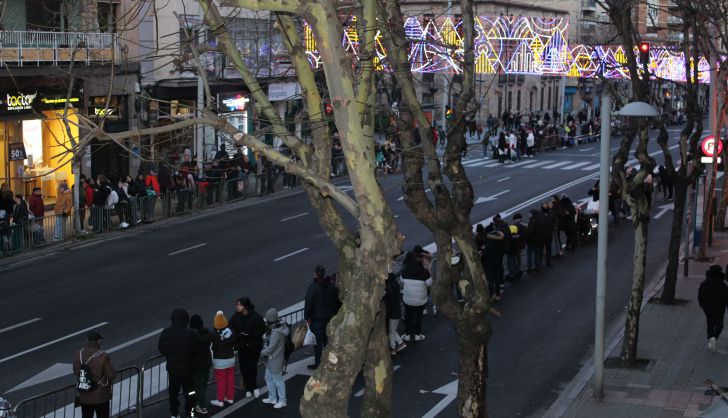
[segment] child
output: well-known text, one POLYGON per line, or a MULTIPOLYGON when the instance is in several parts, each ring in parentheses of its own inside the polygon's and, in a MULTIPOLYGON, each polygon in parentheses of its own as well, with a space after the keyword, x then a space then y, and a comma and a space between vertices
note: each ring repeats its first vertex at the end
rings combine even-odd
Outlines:
POLYGON ((217 389, 217 399, 210 402, 213 406, 222 407, 225 401, 230 404, 234 403, 234 370, 235 362, 233 333, 228 326, 228 321, 222 311, 218 311, 214 319, 215 334, 213 334, 212 345, 212 361, 217 389))
POLYGON ((272 308, 266 312, 265 319, 268 328, 264 337, 265 341, 265 345, 260 355, 265 358, 266 367, 265 374, 265 378, 268 389, 268 397, 261 401, 266 404, 272 404, 275 409, 287 407, 285 383, 283 379, 283 371, 285 367, 285 342, 288 335, 288 327, 279 321, 278 313, 276 309, 272 308))

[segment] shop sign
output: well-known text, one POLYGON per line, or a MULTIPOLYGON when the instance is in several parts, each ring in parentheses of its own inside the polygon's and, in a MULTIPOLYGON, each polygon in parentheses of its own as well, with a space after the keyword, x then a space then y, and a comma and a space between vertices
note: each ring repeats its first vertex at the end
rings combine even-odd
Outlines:
POLYGON ((23 142, 16 143, 8 143, 9 153, 9 161, 15 161, 23 160, 27 159, 25 147, 23 142))
POLYGON ((107 117, 116 116, 117 112, 117 109, 111 108, 104 108, 94 107, 93 110, 93 116, 101 118, 107 117))
POLYGON ((27 94, 19 93, 14 95, 6 94, 6 98, 4 106, 7 111, 21 111, 32 110, 32 106, 38 94, 37 92, 33 94, 27 94))
POLYGON ((250 99, 240 94, 234 94, 236 95, 226 97, 221 99, 222 104, 230 111, 245 111, 248 102, 250 102, 250 99))
POLYGON ((298 82, 286 82, 284 83, 274 83, 269 85, 268 97, 270 101, 283 101, 295 98, 296 96, 300 96, 301 92, 301 88, 298 82))
POLYGON ((41 97, 41 103, 47 107, 61 107, 61 108, 65 107, 66 103, 71 104, 79 103, 81 99, 78 97, 41 97))

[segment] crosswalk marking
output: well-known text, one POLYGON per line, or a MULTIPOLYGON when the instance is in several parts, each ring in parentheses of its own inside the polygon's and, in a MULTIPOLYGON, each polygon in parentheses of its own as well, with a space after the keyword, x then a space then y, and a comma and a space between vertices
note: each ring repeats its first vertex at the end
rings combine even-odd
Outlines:
POLYGON ((551 169, 555 168, 572 163, 572 161, 562 161, 554 164, 551 164, 543 167, 541 168, 547 169, 551 169))
POLYGON ((467 166, 480 165, 486 163, 494 161, 490 159, 474 159, 476 160, 471 160, 464 162, 463 161, 463 166, 467 166))
POLYGON ((552 160, 545 160, 541 161, 535 162, 532 164, 526 165, 522 168, 535 168, 544 165, 549 164, 555 162, 552 160))
POLYGON ((600 163, 596 163, 583 168, 580 170, 587 171, 592 170, 598 168, 600 165, 600 163))
POLYGON ((531 160, 526 160, 528 161, 523 161, 516 163, 507 165, 504 167, 512 168, 522 166, 529 164, 531 164, 534 162, 531 160))
POLYGON ((591 163, 589 162, 581 162, 568 166, 560 168, 563 170, 569 170, 577 168, 591 163))

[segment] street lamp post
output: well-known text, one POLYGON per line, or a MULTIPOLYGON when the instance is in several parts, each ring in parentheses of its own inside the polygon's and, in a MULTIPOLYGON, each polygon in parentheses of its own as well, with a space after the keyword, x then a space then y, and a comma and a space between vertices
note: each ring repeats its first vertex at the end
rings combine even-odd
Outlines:
MULTIPOLYGON (((605 339, 606 276, 607 272, 607 253, 608 197, 610 174, 609 170, 610 150, 611 116, 612 98, 605 89, 602 94, 601 107, 600 169, 599 188, 598 248, 597 269, 596 298, 594 372, 594 397, 603 398, 605 339)), ((653 117, 658 116, 658 111, 652 106, 643 102, 633 102, 623 107, 616 115, 636 117, 653 117)))

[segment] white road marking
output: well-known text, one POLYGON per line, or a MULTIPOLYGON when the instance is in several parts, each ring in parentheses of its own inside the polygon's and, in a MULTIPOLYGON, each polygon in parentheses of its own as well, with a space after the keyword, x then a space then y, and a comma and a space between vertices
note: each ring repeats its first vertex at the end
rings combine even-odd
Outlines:
POLYGON ((590 151, 594 149, 594 147, 589 147, 591 148, 580 149, 579 152, 586 152, 590 151))
POLYGON ((496 181, 499 182, 505 181, 510 179, 512 177, 505 177, 496 181))
POLYGON ((572 163, 572 161, 563 161, 561 162, 556 162, 558 163, 548 165, 543 167, 545 169, 551 169, 572 163))
POLYGON ((1 329, 0 328, 0 333, 6 332, 23 326, 26 325, 36 322, 42 319, 43 318, 34 318, 30 320, 29 320, 1 329))
POLYGON ((586 171, 592 170, 600 167, 600 163, 595 163, 597 164, 594 164, 587 166, 583 168, 581 168, 581 170, 586 171))
MULTIPOLYGON (((354 394, 354 397, 361 397, 363 396, 365 392, 365 388, 362 388, 354 394)), ((402 367, 400 366, 402 365, 394 365, 393 368, 393 372, 395 372, 402 367)))
POLYGON ((284 218, 279 221, 283 222, 287 221, 300 217, 305 216, 309 214, 308 212, 303 212, 305 213, 302 213, 285 218, 284 218))
POLYGON ((111 348, 104 350, 108 353, 110 353, 123 349, 136 343, 158 334, 162 332, 164 328, 161 328, 156 330, 121 344, 111 348))
POLYGON ((168 254, 168 256, 172 256, 178 254, 188 251, 205 246, 208 244, 206 243, 202 243, 197 245, 179 250, 168 254))
POLYGON ((552 160, 545 160, 541 161, 532 163, 534 164, 525 165, 523 168, 535 168, 544 165, 549 164, 555 162, 552 160))
POLYGON ((576 163, 572 165, 560 168, 563 170, 569 170, 573 169, 586 165, 591 164, 591 162, 579 162, 581 163, 576 163))
POLYGON ((21 352, 5 358, 0 359, 0 364, 24 355, 41 349, 56 343, 73 337, 98 328, 108 324, 108 322, 102 322, 95 325, 73 333, 38 346, 21 352))
POLYGON ((505 165, 505 167, 510 168, 518 167, 521 166, 529 164, 531 164, 534 162, 531 160, 525 160, 527 161, 523 161, 516 163, 505 165))
POLYGON ((306 248, 303 248, 293 252, 277 258, 273 260, 277 262, 292 256, 306 251, 310 248, 304 247, 306 248))

